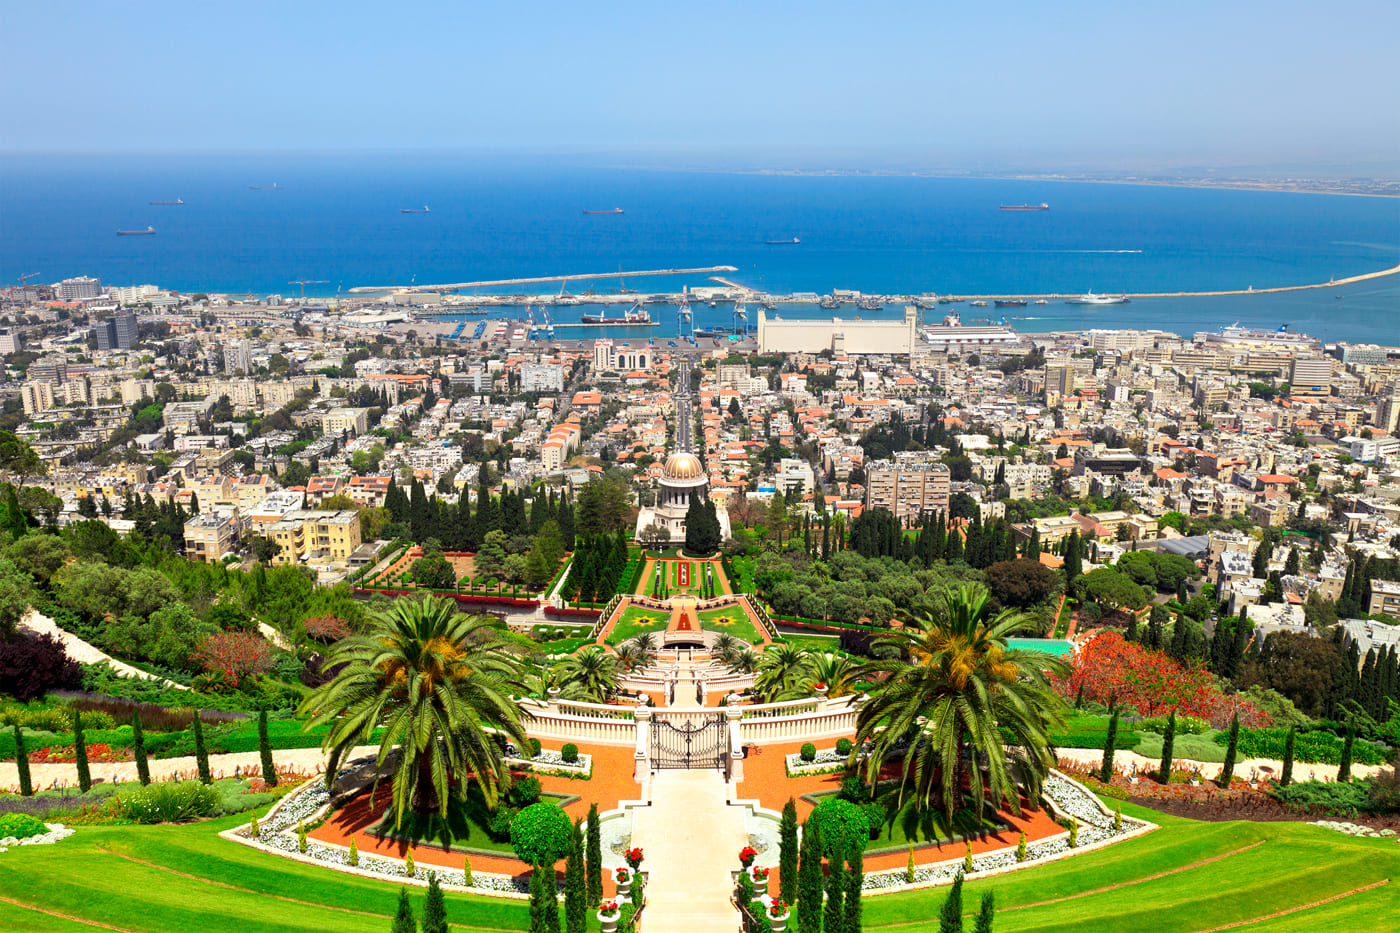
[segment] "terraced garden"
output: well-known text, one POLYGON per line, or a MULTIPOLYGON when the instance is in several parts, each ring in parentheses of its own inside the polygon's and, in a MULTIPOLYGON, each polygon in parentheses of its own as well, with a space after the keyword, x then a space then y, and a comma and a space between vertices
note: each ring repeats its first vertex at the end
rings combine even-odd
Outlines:
POLYGON ((659 638, 660 634, 666 630, 670 617, 667 611, 648 609, 633 605, 624 610, 606 640, 609 645, 617 645, 642 633, 650 633, 659 638))
POLYGON ((717 632, 726 632, 750 644, 762 644, 763 638, 741 607, 737 605, 701 611, 696 614, 703 630, 717 632))
MULTIPOLYGON (((996 931, 1122 931, 1150 929, 1156 933, 1202 933, 1232 926, 1270 933, 1382 929, 1400 906, 1400 888, 1388 881, 1396 872, 1400 851, 1393 839, 1354 838, 1302 823, 1195 822, 1123 805, 1125 814, 1159 822, 1159 830, 1102 850, 1004 876, 967 882, 964 906, 970 916, 984 890, 996 892, 996 931)), ((58 845, 13 850, 0 856, 0 929, 20 931, 90 932, 97 928, 135 933, 340 931, 378 933, 390 928, 398 887, 265 854, 218 838, 214 833, 242 822, 241 816, 206 823, 181 826, 86 826, 58 845)), ((864 929, 933 931, 947 888, 864 898, 864 929)), ((456 931, 509 931, 529 929, 526 902, 452 893, 447 896, 448 918, 456 931)), ((416 907, 421 904, 421 889, 412 889, 416 907)))

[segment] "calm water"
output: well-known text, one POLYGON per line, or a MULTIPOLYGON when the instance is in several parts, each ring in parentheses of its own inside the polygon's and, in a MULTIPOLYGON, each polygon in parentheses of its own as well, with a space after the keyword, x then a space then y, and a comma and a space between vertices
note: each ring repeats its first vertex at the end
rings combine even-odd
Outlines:
MULTIPOLYGON (((614 170, 429 157, 242 157, 205 158, 0 158, 0 285, 36 270, 44 282, 87 273, 113 284, 151 283, 174 289, 298 294, 290 279, 323 279, 306 293, 332 296, 338 287, 443 282, 638 269, 735 265, 735 281, 779 293, 849 288, 878 293, 999 293, 1212 290, 1311 283, 1385 268, 1400 262, 1400 200, 1092 184, 950 179, 752 176, 614 170), (1048 213, 998 212, 998 204, 1050 202, 1048 213), (114 230, 157 228, 155 237, 115 237, 114 230), (584 216, 582 209, 626 208, 621 216, 584 216), (146 202, 177 197, 186 205, 160 208, 146 202), (795 237, 798 246, 767 246, 763 241, 795 237), (283 191, 248 190, 276 182, 283 191), (429 214, 399 213, 428 204, 429 214)), ((1318 337, 1400 343, 1400 281, 1391 278, 1349 287, 1270 296, 1142 300, 1122 307, 1032 306, 1010 324, 1025 332, 1106 326, 1160 327, 1185 333, 1235 322, 1270 328, 1282 323, 1318 337)), ((646 293, 712 283, 697 276, 636 279, 625 284, 646 293)), ((697 325, 729 322, 721 309, 696 308, 697 325)), ((810 306, 779 309, 787 317, 824 315, 810 306)), ((674 333, 672 315, 656 310, 666 325, 650 333, 674 333)), ((993 311, 961 307, 965 322, 993 311)), ((576 309, 558 309, 556 320, 578 319, 576 309)), ((592 283, 601 291, 616 288, 615 278, 592 283)), ((847 308, 843 316, 877 316, 847 308)), ((576 294, 591 283, 569 283, 576 294)))

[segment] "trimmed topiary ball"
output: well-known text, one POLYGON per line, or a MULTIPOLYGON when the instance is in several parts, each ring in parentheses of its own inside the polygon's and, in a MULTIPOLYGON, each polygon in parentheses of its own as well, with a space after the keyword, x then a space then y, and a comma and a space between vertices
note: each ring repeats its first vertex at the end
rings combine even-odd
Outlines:
POLYGON ((567 763, 575 763, 578 759, 579 753, 577 745, 569 743, 563 746, 561 750, 561 757, 567 763))
POLYGON ((511 843, 516 856, 531 866, 551 866, 567 854, 572 843, 573 825, 567 814, 559 807, 551 803, 535 803, 520 811, 513 819, 510 827, 511 843))
POLYGON ((842 755, 849 755, 853 747, 850 739, 844 737, 837 740, 835 747, 837 754, 842 755))
POLYGON ((816 749, 814 744, 809 742, 803 744, 800 749, 800 756, 803 761, 808 762, 814 761, 816 756, 816 749))
POLYGON ((828 798, 815 808, 809 818, 813 822, 819 833, 824 856, 829 858, 838 850, 847 855, 856 848, 863 852, 869 839, 869 824, 866 816, 859 805, 837 798, 828 798))

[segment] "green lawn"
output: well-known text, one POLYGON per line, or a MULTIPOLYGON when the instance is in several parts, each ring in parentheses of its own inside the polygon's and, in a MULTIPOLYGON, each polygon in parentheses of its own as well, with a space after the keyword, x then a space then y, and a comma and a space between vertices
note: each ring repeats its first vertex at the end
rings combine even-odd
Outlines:
POLYGON ((832 636, 805 634, 792 634, 780 632, 778 637, 782 642, 795 644, 800 647, 829 653, 840 651, 840 641, 838 636, 832 636))
MULTIPOLYGON (((1095 852, 1000 877, 969 881, 964 890, 964 910, 974 912, 983 892, 996 892, 996 931, 1114 931, 1151 930, 1155 933, 1190 933, 1241 921, 1248 921, 1338 895, 1395 875, 1400 859, 1394 840, 1356 839, 1302 823, 1201 823, 1162 815, 1124 803, 1124 814, 1156 821, 1161 829, 1095 852), (1195 864, 1219 856, 1228 856, 1209 865, 1195 864), (1239 851, 1262 840, 1265 844, 1239 851)), ((1400 889, 1391 885, 1247 928, 1270 931, 1353 930, 1392 914, 1400 905, 1400 889)), ((865 929, 896 928, 933 930, 947 887, 863 899, 865 929)))
MULTIPOLYGON (((0 859, 0 892, 11 900, 136 933, 250 933, 297 933, 332 929, 349 933, 382 933, 390 927, 399 886, 305 865, 217 838, 215 831, 243 823, 244 817, 232 817, 210 823, 167 827, 107 826, 79 827, 79 834, 56 845, 12 850, 0 859)), ((447 894, 448 918, 458 930, 526 930, 530 924, 526 902, 460 894, 447 894)), ((62 931, 94 929, 0 901, 0 926, 7 930, 62 931)), ((422 888, 410 888, 416 910, 421 911, 422 888)))
POLYGON ((740 639, 751 644, 761 644, 763 640, 761 635, 742 608, 736 605, 697 612, 697 617, 703 630, 719 632, 727 632, 740 639))
POLYGON ((615 645, 645 632, 651 633, 659 638, 665 630, 670 618, 669 613, 659 610, 653 610, 635 606, 627 606, 606 640, 608 644, 615 645))
MULTIPOLYGON (((969 881, 964 890, 964 912, 974 914, 982 892, 996 892, 998 933, 1021 931, 1193 933, 1239 921, 1262 933, 1343 933, 1384 928, 1400 907, 1400 886, 1394 883, 1266 921, 1258 919, 1344 894, 1396 874, 1400 853, 1394 840, 1353 838, 1301 823, 1200 823, 1123 805, 1125 815, 1151 818, 1161 829, 1098 851, 1004 875, 969 881)), ((86 826, 58 845, 13 849, 0 859, 0 929, 49 933, 91 933, 95 923, 134 933, 323 933, 381 933, 389 929, 399 886, 310 866, 222 840, 214 832, 242 823, 242 816, 184 826, 86 826), (82 919, 86 924, 26 909, 23 904, 82 919)), ((947 887, 863 898, 864 928, 933 933, 947 887)), ((448 893, 448 916, 455 931, 523 931, 529 927, 528 906, 524 901, 448 893)), ((415 909, 421 912, 422 888, 409 888, 415 909)))

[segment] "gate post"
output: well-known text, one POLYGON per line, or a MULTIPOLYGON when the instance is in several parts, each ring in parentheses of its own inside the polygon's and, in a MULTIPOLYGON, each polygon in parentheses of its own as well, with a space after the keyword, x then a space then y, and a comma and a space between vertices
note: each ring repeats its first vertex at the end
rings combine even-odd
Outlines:
POLYGON ((649 707, 641 706, 634 711, 636 730, 636 743, 634 753, 634 779, 640 784, 645 784, 650 772, 649 750, 652 711, 649 707))
POLYGON ((741 731, 742 708, 738 706, 726 706, 725 714, 728 736, 726 763, 727 778, 735 784, 744 781, 744 758, 741 731))

